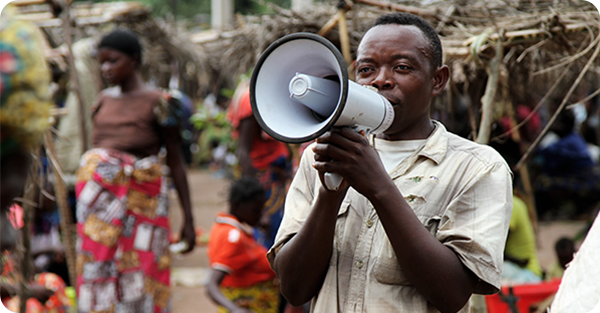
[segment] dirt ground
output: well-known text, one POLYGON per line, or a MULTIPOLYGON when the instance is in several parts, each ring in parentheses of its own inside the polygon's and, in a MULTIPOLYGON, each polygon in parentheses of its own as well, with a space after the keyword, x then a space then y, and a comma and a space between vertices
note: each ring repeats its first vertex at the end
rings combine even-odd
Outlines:
MULTIPOLYGON (((216 312, 216 307, 206 294, 204 286, 208 264, 205 247, 197 247, 193 252, 187 255, 174 257, 172 266, 173 300, 173 313, 179 313, 216 312)), ((195 225, 200 226, 208 232, 218 211, 227 211, 226 198, 228 183, 226 179, 221 177, 217 172, 211 172, 207 170, 190 170, 188 175, 193 206, 193 212, 195 220, 195 225)), ((540 222, 538 236, 538 253, 542 267, 547 269, 556 259, 553 249, 554 242, 562 236, 575 236, 585 225, 584 221, 560 221, 558 222, 540 222)), ((181 213, 175 192, 171 193, 172 201, 172 231, 178 231, 182 226, 181 213)))

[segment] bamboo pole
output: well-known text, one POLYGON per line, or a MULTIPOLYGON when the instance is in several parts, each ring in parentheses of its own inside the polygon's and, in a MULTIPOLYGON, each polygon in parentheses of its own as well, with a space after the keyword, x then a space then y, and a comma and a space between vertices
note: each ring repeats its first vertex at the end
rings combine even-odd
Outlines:
POLYGON ((338 11, 338 23, 340 39, 341 51, 348 68, 351 64, 352 60, 348 30, 347 25, 347 21, 345 15, 347 9, 341 7, 338 11))
POLYGON ((62 14, 63 23, 63 27, 65 34, 65 43, 68 49, 68 53, 67 57, 70 69, 70 73, 71 77, 70 81, 71 87, 75 92, 77 96, 80 119, 80 130, 82 147, 80 152, 81 156, 88 148, 88 136, 87 131, 84 105, 85 105, 83 96, 80 87, 77 70, 75 64, 72 48, 72 28, 71 24, 70 1, 64 4, 64 10, 62 14))
POLYGON ((60 219, 60 224, 62 231, 63 245, 65 248, 65 253, 70 280, 72 285, 75 285, 76 279, 76 259, 75 240, 73 237, 73 223, 67 199, 68 193, 64 179, 64 175, 55 157, 55 153, 50 131, 48 130, 44 135, 44 139, 46 150, 46 154, 51 164, 55 174, 53 183, 56 201, 58 208, 60 219))
POLYGON ((487 144, 489 140, 491 126, 493 114, 493 104, 497 88, 499 78, 501 62, 503 58, 503 45, 502 40, 498 40, 496 46, 496 54, 489 64, 486 69, 488 76, 485 92, 481 99, 482 107, 482 116, 479 131, 476 140, 476 142, 483 144, 487 144))
POLYGON ((35 5, 44 4, 48 1, 46 0, 14 0, 9 2, 12 3, 10 4, 17 6, 22 6, 35 5))
POLYGON ((17 283, 19 284, 18 294, 20 301, 19 313, 26 313, 26 304, 28 299, 32 296, 29 290, 29 283, 32 277, 33 273, 31 258, 31 222, 35 208, 37 191, 39 184, 38 180, 39 178, 39 155, 40 148, 38 148, 37 153, 34 157, 29 169, 28 177, 25 185, 24 196, 25 201, 22 202, 23 216, 23 226, 21 229, 20 259, 20 265, 21 281, 17 283))
POLYGON ((317 34, 321 36, 325 36, 338 24, 339 18, 339 14, 336 13, 332 18, 327 21, 319 31, 317 34))
POLYGON ((386 2, 381 2, 374 0, 356 0, 356 2, 370 5, 392 10, 394 11, 410 13, 416 15, 423 17, 430 17, 439 20, 443 19, 434 11, 407 6, 386 2))

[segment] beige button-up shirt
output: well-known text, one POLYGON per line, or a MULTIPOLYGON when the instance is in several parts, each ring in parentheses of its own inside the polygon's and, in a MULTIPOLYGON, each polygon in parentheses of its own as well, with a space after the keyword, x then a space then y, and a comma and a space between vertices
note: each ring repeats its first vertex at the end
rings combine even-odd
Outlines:
MULTIPOLYGON (((424 144, 389 173, 396 185, 417 216, 434 237, 456 253, 465 266, 479 277, 476 293, 488 294, 496 292, 500 286, 504 247, 512 208, 512 185, 509 167, 498 153, 488 146, 481 145, 447 132, 442 124, 435 122, 436 128, 424 144)), ((334 249, 322 288, 312 302, 312 312, 438 312, 414 287, 406 277, 397 260, 395 253, 372 204, 364 197, 351 188, 348 192, 339 210, 333 245, 334 249)), ((305 151, 298 170, 287 196, 284 216, 273 247, 267 255, 271 264, 280 248, 301 229, 315 201, 321 184, 317 172, 311 165, 314 160, 314 154, 309 146, 305 151)), ((468 302, 460 312, 469 312, 468 302)))

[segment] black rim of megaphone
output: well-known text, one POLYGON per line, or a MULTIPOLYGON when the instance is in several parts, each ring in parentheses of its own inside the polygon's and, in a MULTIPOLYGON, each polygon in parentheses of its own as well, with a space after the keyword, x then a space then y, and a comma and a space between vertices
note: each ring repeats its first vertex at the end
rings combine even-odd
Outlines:
POLYGON ((250 88, 250 97, 253 114, 262 129, 275 139, 288 143, 301 143, 310 141, 319 137, 333 126, 343 111, 347 96, 348 88, 348 73, 345 61, 342 55, 337 48, 330 41, 323 37, 312 33, 300 32, 284 36, 273 43, 262 53, 251 75, 250 88), (277 133, 268 127, 258 112, 256 100, 255 88, 258 74, 262 66, 272 52, 280 46, 290 41, 300 39, 307 39, 316 41, 322 44, 332 52, 336 59, 341 70, 342 77, 341 82, 341 96, 339 100, 335 111, 327 124, 318 131, 308 136, 295 138, 286 137, 277 133))

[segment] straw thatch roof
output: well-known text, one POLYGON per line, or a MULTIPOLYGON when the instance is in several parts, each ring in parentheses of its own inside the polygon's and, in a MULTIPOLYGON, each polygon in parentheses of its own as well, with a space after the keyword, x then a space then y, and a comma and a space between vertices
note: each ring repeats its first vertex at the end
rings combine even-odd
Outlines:
MULTIPOLYGON (((206 92, 200 90, 200 81, 209 81, 205 73, 209 72, 206 59, 198 57, 198 46, 191 43, 185 34, 172 30, 170 26, 151 17, 151 9, 137 2, 108 2, 104 3, 76 2, 70 5, 69 10, 73 42, 83 38, 91 37, 98 39, 107 32, 116 27, 123 27, 130 28, 139 35, 144 48, 143 65, 142 71, 146 79, 150 80, 162 87, 167 87, 173 71, 178 73, 180 83, 187 94, 196 98, 206 92), (172 68, 172 64, 177 64, 177 69, 172 68)), ((66 9, 60 5, 60 1, 42 0, 18 0, 11 3, 17 6, 20 19, 28 20, 37 24, 45 36, 45 54, 49 62, 54 64, 64 71, 68 70, 69 66, 67 61, 68 53, 65 28, 66 9)))
MULTIPOLYGON (((596 9, 587 1, 473 1, 461 0, 432 2, 425 6, 407 5, 380 2, 376 0, 357 0, 346 13, 351 50, 353 56, 361 37, 377 17, 384 13, 392 11, 407 11, 424 17, 436 28, 443 41, 445 63, 451 68, 452 76, 446 92, 435 103, 434 109, 437 118, 450 120, 451 126, 456 116, 470 116, 470 122, 452 126, 458 132, 477 131, 480 117, 481 98, 484 94, 493 56, 500 52, 499 65, 495 69, 498 82, 493 100, 495 116, 506 113, 503 107, 508 103, 535 106, 540 100, 560 102, 567 93, 597 47, 600 34, 600 18, 596 9)), ((270 43, 287 34, 300 31, 319 33, 336 13, 335 5, 315 5, 311 11, 297 12, 276 8, 276 14, 271 15, 238 17, 237 27, 234 31, 218 34, 197 34, 191 37, 202 49, 201 57, 207 59, 218 76, 213 77, 212 83, 231 88, 238 76, 248 72, 254 65, 261 53, 270 43)), ((573 93, 580 99, 599 89, 600 59, 595 59, 573 93)), ((324 35, 339 47, 339 33, 336 27, 324 35)))
MULTIPOLYGON (((194 98, 205 97, 209 92, 216 93, 222 88, 234 88, 239 75, 249 72, 268 45, 284 35, 299 31, 320 33, 340 48, 340 34, 334 18, 341 7, 347 20, 350 51, 353 57, 361 37, 379 15, 392 11, 404 11, 422 16, 434 26, 442 38, 445 62, 451 69, 452 77, 445 93, 437 99, 433 109, 437 118, 447 121, 455 132, 471 132, 473 137, 479 126, 482 96, 488 90, 487 101, 493 103, 494 116, 506 113, 507 104, 524 104, 533 107, 542 102, 558 104, 568 94, 598 45, 600 34, 600 18, 594 6, 584 0, 540 0, 536 1, 506 0, 485 1, 467 0, 443 1, 413 2, 409 5, 379 0, 356 0, 341 6, 330 4, 316 4, 309 10, 298 12, 271 6, 275 14, 255 16, 237 16, 235 29, 227 32, 212 31, 190 34, 172 25, 159 22, 151 18, 148 9, 134 2, 94 3, 73 3, 72 8, 75 38, 97 36, 113 26, 125 26, 133 29, 141 35, 146 49, 145 59, 147 76, 161 86, 166 86, 173 70, 173 61, 177 61, 179 76, 186 92, 194 98), (495 55, 500 55, 494 66, 492 61, 495 55), (495 84, 485 84, 491 76, 495 84), (465 115, 470 118, 468 123, 463 123, 465 115)), ((61 19, 48 13, 54 10, 43 0, 19 0, 30 3, 46 3, 23 6, 23 16, 36 21, 49 36, 49 57, 60 63, 61 49, 54 49, 62 44, 61 19)), ((568 98, 583 97, 597 91, 600 59, 595 59, 587 68, 568 98)))

